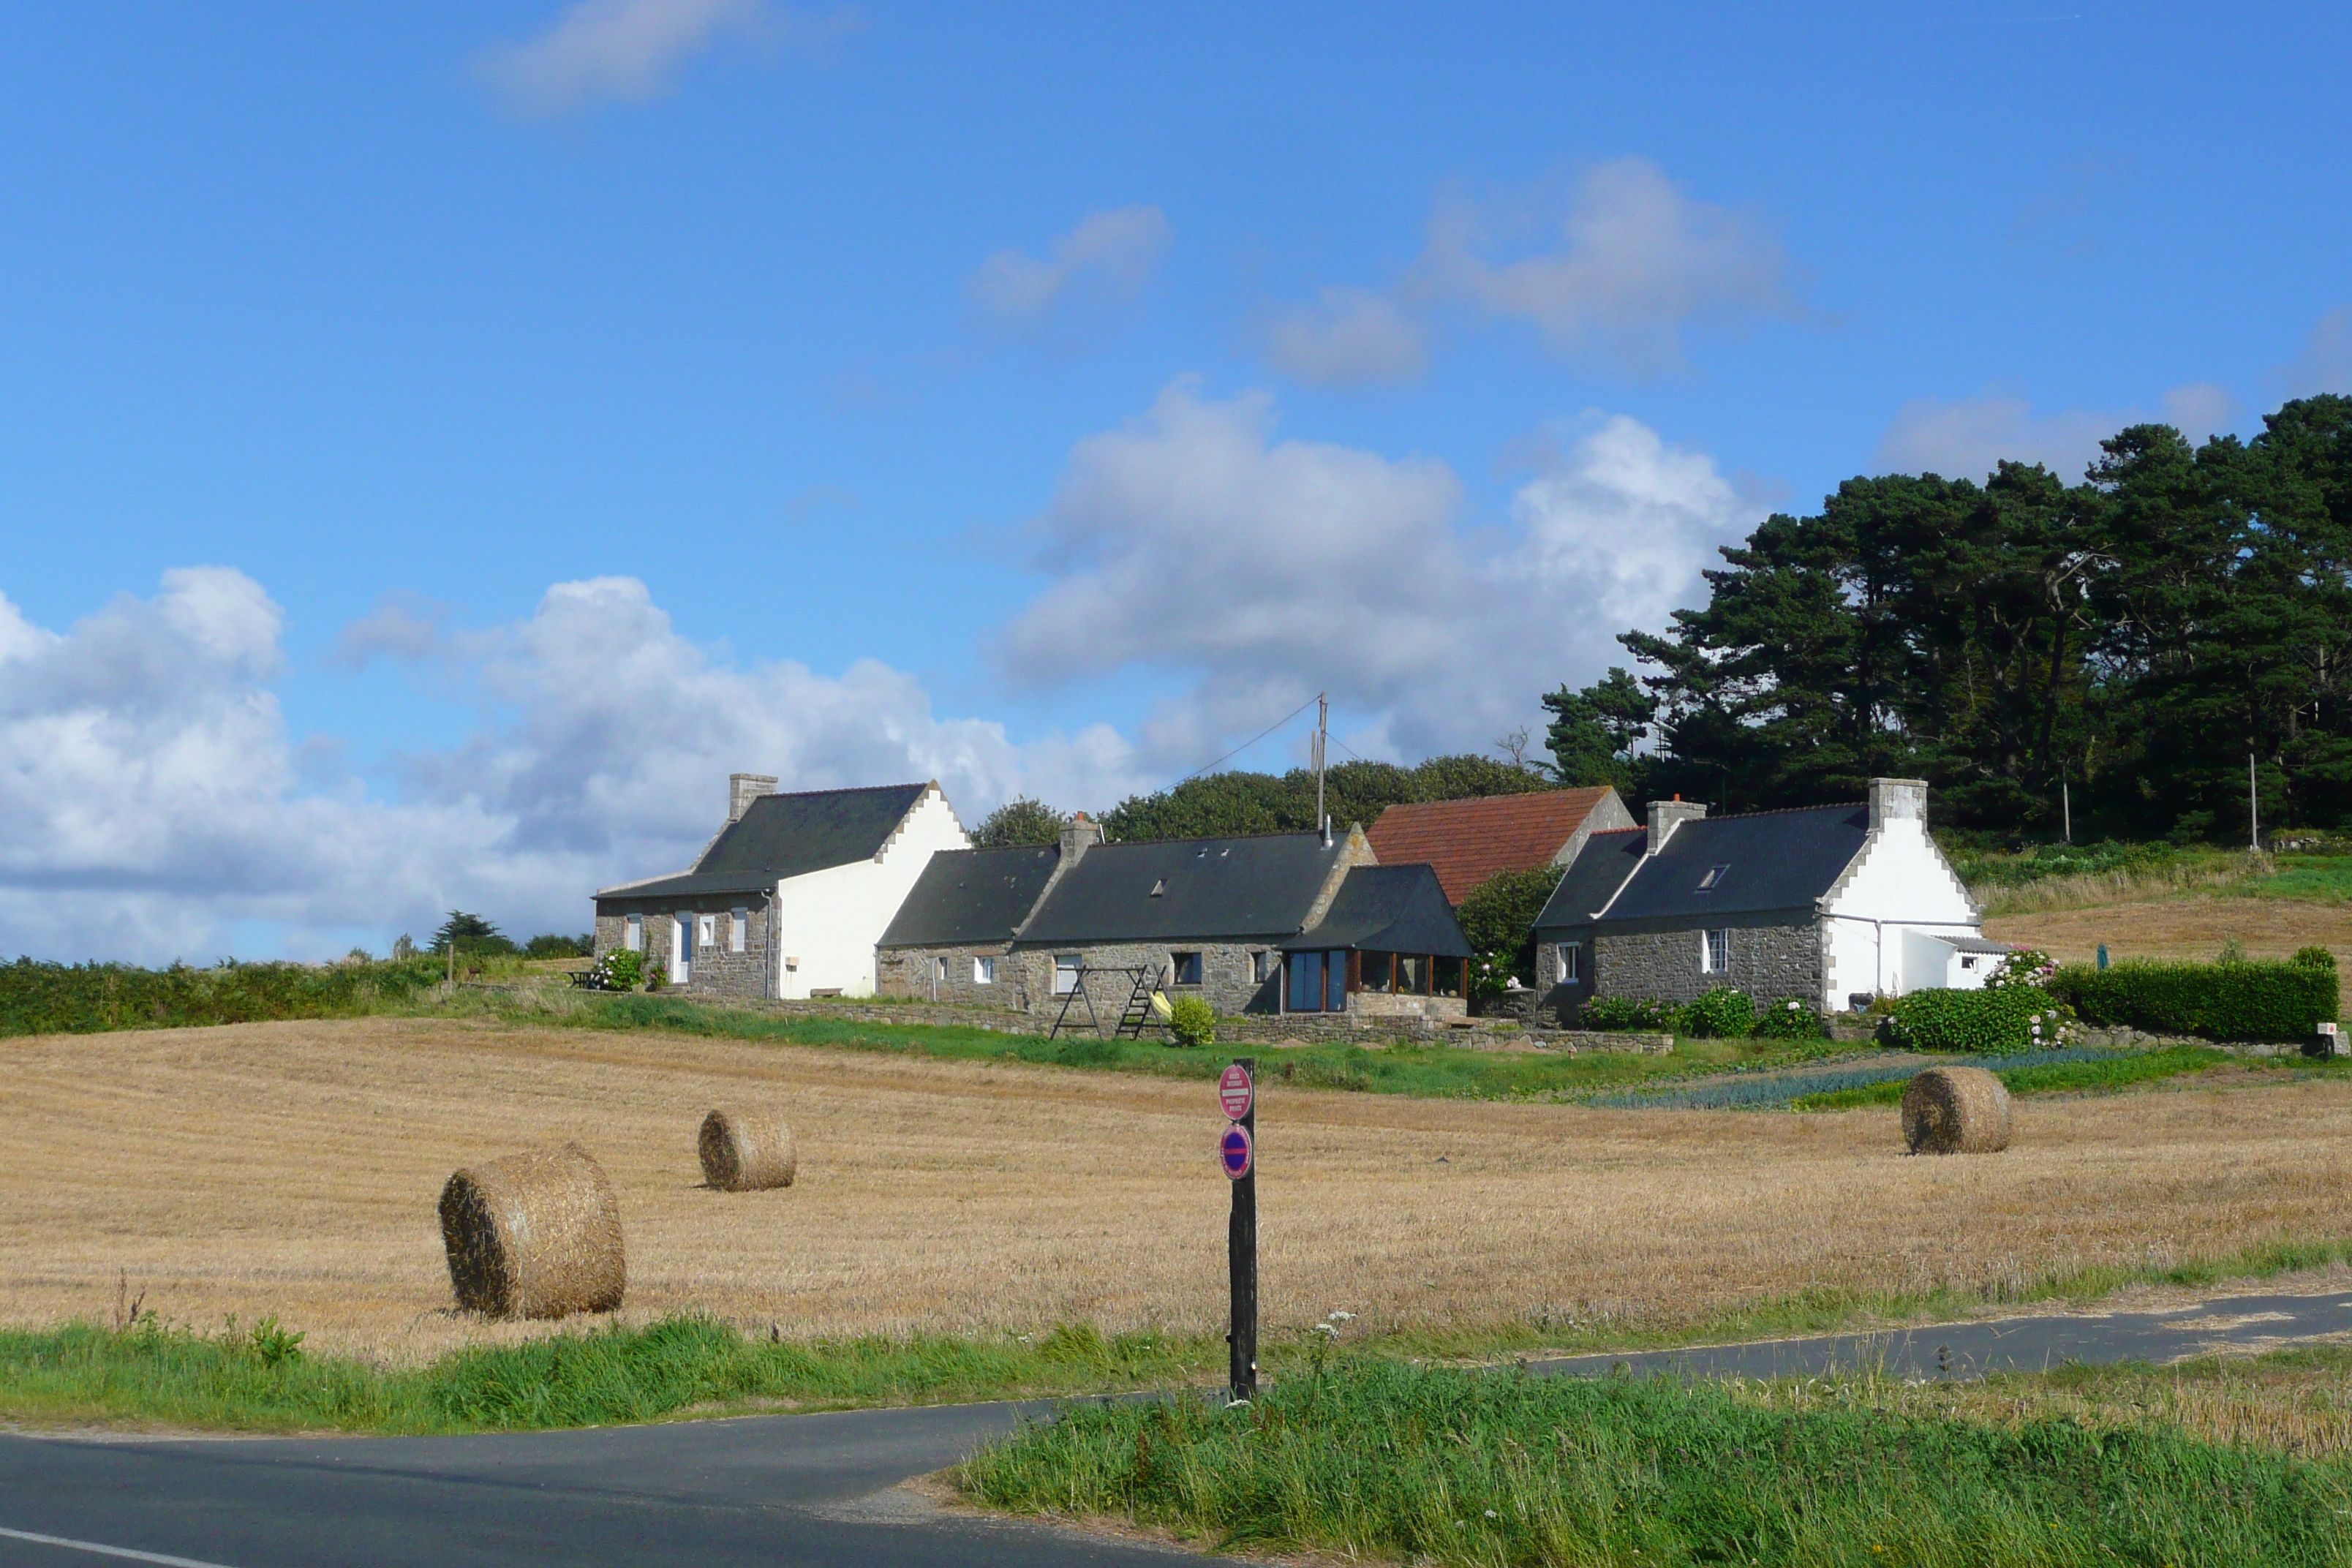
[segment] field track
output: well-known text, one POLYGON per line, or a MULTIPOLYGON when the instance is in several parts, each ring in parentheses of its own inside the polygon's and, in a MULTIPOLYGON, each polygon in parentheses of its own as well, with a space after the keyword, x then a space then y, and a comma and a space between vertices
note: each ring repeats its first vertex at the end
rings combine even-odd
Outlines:
MULTIPOLYGON (((1206 1084, 663 1036, 377 1018, 0 1041, 0 1322, 108 1317, 121 1276, 166 1319, 208 1328, 273 1312, 317 1347, 412 1363, 458 1343, 548 1331, 454 1317, 434 1212, 439 1186, 456 1166, 541 1142, 576 1137, 602 1159, 621 1194, 629 1246, 629 1320, 694 1308, 786 1334, 1039 1329, 1062 1321, 1205 1331, 1221 1325, 1225 1187, 1212 1161, 1220 1121, 1206 1084), (800 1184, 781 1193, 721 1194, 701 1187, 693 1134, 712 1102, 767 1094, 792 1105, 801 1144, 800 1184)), ((2168 1260, 2352 1231, 2352 1084, 2294 1084, 2021 1103, 2017 1148, 1997 1158, 1906 1159, 1891 1110, 1822 1116, 1606 1111, 1290 1090, 1272 1083, 1261 1106, 1265 1310, 1276 1335, 1343 1308, 1376 1325, 1620 1314, 1664 1324, 1812 1288, 2014 1287, 2081 1263, 2168 1260)))

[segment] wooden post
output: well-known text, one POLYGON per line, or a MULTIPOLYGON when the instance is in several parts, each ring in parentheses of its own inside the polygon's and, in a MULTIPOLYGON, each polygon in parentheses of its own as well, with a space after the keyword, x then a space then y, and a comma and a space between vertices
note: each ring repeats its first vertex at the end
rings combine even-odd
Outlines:
MULTIPOLYGON (((1239 1122, 1251 1138, 1253 1152, 1250 1173, 1231 1182, 1233 1195, 1229 1229, 1229 1277, 1231 1291, 1229 1384, 1233 1400, 1254 1400, 1256 1392, 1257 1289, 1257 1236, 1255 1191, 1255 1106, 1254 1090, 1250 1110, 1239 1122)), ((1250 1074, 1255 1086, 1256 1058, 1236 1058, 1236 1063, 1250 1074)))

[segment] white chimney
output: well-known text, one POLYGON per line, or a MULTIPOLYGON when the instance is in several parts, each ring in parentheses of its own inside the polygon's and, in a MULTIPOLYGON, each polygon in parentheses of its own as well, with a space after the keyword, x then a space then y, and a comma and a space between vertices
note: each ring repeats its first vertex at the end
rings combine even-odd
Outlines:
POLYGON ((754 800, 762 795, 777 793, 779 779, 775 776, 739 773, 730 774, 730 802, 728 820, 731 823, 740 820, 754 800))
POLYGON ((1658 853, 1680 822, 1706 817, 1708 808, 1706 804, 1684 802, 1678 798, 1667 801, 1654 800, 1648 803, 1648 835, 1645 852, 1652 855, 1658 853))
POLYGON ((1870 781, 1868 801, 1868 827, 1874 836, 1889 824, 1899 821, 1917 822, 1924 832, 1927 817, 1927 782, 1919 779, 1874 778, 1870 781))

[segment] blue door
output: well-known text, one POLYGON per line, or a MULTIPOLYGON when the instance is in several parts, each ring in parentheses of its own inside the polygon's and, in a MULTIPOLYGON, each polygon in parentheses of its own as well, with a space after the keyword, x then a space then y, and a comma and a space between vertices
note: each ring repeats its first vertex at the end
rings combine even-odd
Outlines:
POLYGON ((690 915, 675 916, 673 981, 680 985, 690 982, 694 947, 694 931, 690 915))
POLYGON ((1297 952, 1290 954, 1287 1009, 1294 1012, 1316 1012, 1323 1010, 1324 988, 1324 953, 1318 952, 1297 952))

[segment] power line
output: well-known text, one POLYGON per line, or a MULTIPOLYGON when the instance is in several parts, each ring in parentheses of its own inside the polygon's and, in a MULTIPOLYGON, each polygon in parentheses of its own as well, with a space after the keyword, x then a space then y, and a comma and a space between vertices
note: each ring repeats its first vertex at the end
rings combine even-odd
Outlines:
POLYGON ((1318 699, 1309 698, 1297 708, 1247 742, 1180 779, 1171 789, 1200 776, 1244 752, 1276 731, 1302 713, 1318 699))

